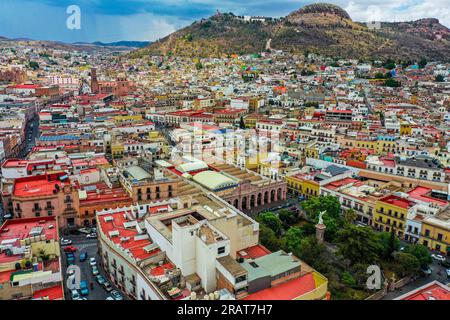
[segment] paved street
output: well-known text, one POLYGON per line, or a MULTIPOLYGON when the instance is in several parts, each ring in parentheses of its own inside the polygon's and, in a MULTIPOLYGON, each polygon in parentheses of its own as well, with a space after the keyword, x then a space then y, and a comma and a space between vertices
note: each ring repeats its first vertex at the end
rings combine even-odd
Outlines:
MULTIPOLYGON (((70 235, 63 238, 72 240, 72 245, 79 249, 75 253, 75 264, 81 268, 81 281, 85 280, 94 285, 93 290, 89 287, 89 293, 88 300, 105 300, 110 294, 101 286, 96 282, 95 278, 92 274, 91 268, 89 264, 89 257, 95 257, 100 274, 112 285, 113 289, 117 290, 113 283, 109 280, 102 268, 98 265, 101 260, 100 257, 97 253, 98 250, 97 245, 97 239, 86 239, 86 235, 70 235), (79 262, 79 257, 82 252, 87 252, 88 256, 87 260, 83 262, 79 262)), ((70 293, 66 286, 67 276, 66 272, 67 270, 66 254, 62 254, 62 264, 64 279, 65 295, 66 299, 70 299, 70 293)))
POLYGON ((424 276, 420 277, 415 281, 408 284, 402 288, 398 290, 392 292, 388 292, 388 294, 381 300, 391 300, 396 298, 408 292, 421 287, 435 280, 439 281, 444 284, 447 284, 450 280, 447 276, 445 270, 447 269, 440 265, 437 260, 433 259, 433 263, 429 266, 432 268, 432 274, 429 276, 424 276))
POLYGON ((25 139, 26 143, 24 144, 23 148, 19 153, 18 157, 21 158, 25 158, 31 150, 35 145, 35 139, 39 137, 39 117, 37 116, 32 119, 32 120, 27 126, 25 139), (31 127, 31 124, 33 124, 33 127, 31 127))

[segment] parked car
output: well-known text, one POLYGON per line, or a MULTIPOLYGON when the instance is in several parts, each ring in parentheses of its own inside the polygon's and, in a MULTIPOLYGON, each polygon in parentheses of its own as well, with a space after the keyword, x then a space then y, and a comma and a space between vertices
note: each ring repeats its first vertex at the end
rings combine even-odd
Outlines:
POLYGON ((78 290, 75 290, 75 289, 71 291, 71 296, 72 300, 79 300, 80 296, 78 290))
POLYGON ((450 269, 446 269, 447 278, 450 278, 450 269))
POLYGON ((67 274, 69 277, 75 274, 75 270, 73 269, 69 269, 67 272, 67 274))
POLYGON ((446 260, 446 258, 439 254, 431 254, 431 257, 434 259, 442 262, 446 260))
POLYGON ((88 282, 84 280, 80 282, 80 291, 82 296, 86 296, 89 295, 88 282))
POLYGON ((96 266, 96 259, 93 257, 91 257, 90 260, 90 265, 91 267, 96 266))
POLYGON ((67 264, 70 265, 71 265, 75 263, 75 257, 72 252, 71 254, 67 255, 67 264))
POLYGON ((72 253, 77 251, 77 248, 73 246, 69 245, 71 246, 68 246, 64 248, 64 252, 70 252, 72 253))
POLYGON ((90 228, 81 228, 77 230, 79 231, 78 232, 82 233, 88 235, 86 234, 91 234, 92 232, 90 228))
POLYGON ((111 292, 113 289, 110 283, 109 282, 105 282, 103 285, 105 290, 108 292, 111 292))
POLYGON ((104 300, 115 300, 113 297, 109 296, 104 300))
POLYGON ((114 291, 111 291, 111 295, 114 299, 115 300, 123 300, 123 298, 121 294, 116 290, 112 290, 114 291))
POLYGON ((431 276, 433 269, 430 267, 426 268, 424 268, 422 269, 422 273, 427 276, 431 276))
POLYGON ((63 246, 67 246, 72 244, 72 241, 71 240, 62 238, 61 241, 61 245, 63 246))
POLYGON ((450 259, 446 258, 445 260, 440 262, 440 266, 441 265, 446 268, 450 268, 450 259))
POLYGON ((90 233, 92 234, 88 234, 86 237, 86 238, 91 239, 96 239, 97 237, 97 233, 90 233))
POLYGON ((97 275, 96 277, 96 281, 97 281, 99 285, 103 285, 107 282, 106 281, 102 275, 97 275))
POLYGON ((94 277, 98 275, 99 275, 99 271, 97 267, 98 266, 93 266, 92 269, 92 274, 94 277))
POLYGON ((82 262, 86 261, 88 254, 86 252, 82 252, 84 253, 81 253, 79 258, 80 262, 82 262))

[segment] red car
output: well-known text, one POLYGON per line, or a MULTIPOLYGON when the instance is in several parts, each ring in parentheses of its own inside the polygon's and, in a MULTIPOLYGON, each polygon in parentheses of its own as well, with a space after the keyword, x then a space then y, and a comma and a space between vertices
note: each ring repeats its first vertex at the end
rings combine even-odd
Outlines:
POLYGON ((77 251, 77 248, 73 246, 68 246, 64 248, 64 251, 67 252, 72 252, 72 253, 77 251))

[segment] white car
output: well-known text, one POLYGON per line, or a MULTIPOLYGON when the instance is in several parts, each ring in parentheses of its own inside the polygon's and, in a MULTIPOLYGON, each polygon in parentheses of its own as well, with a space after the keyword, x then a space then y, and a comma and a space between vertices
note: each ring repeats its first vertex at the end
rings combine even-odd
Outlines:
POLYGON ((104 300, 116 300, 110 296, 109 296, 104 300))
POLYGON ((96 266, 96 259, 93 257, 91 257, 90 259, 90 263, 89 261, 91 267, 96 266))
POLYGON ((73 269, 69 269, 67 273, 67 274, 69 277, 75 274, 75 269, 71 268, 73 269))
POLYGON ((61 241, 61 245, 63 246, 67 246, 72 244, 72 241, 71 240, 62 238, 61 241))
POLYGON ((79 290, 75 290, 75 289, 71 291, 71 296, 72 300, 80 300, 81 297, 78 291, 79 290))
POLYGON ((437 254, 432 254, 431 257, 436 260, 440 261, 444 261, 446 260, 445 257, 441 256, 443 255, 437 254))
POLYGON ((96 233, 93 233, 89 234, 85 237, 88 239, 96 239, 97 238, 97 234, 96 233))
POLYGON ((450 269, 446 269, 447 278, 450 278, 450 269))

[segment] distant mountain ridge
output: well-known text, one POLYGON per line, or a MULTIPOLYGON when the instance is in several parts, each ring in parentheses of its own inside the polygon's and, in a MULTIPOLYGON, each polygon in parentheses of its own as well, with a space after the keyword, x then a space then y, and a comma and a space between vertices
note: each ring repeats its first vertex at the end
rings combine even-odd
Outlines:
POLYGON ((107 43, 106 43, 98 41, 91 43, 91 44, 99 46, 110 47, 122 47, 139 48, 143 48, 149 45, 152 42, 146 41, 122 41, 107 43))
POLYGON ((109 43, 104 43, 99 41, 91 43, 80 42, 72 43, 68 43, 60 41, 55 41, 37 40, 26 38, 17 38, 11 39, 1 36, 0 37, 0 41, 15 42, 26 42, 31 45, 41 45, 56 48, 69 50, 71 49, 76 50, 80 50, 90 52, 98 50, 114 51, 125 52, 131 51, 138 48, 143 48, 151 44, 151 42, 145 41, 121 41, 109 43))
POLYGON ((310 52, 329 56, 362 59, 388 58, 409 59, 417 60, 423 57, 432 60, 450 60, 450 30, 439 23, 438 19, 422 19, 417 21, 388 23, 382 22, 379 29, 370 28, 364 23, 354 22, 346 11, 335 5, 323 3, 319 3, 305 6, 283 18, 268 18, 262 23, 258 18, 253 21, 236 16, 232 13, 220 14, 195 22, 189 26, 177 31, 166 37, 130 54, 133 58, 151 54, 172 54, 186 56, 196 56, 203 57, 228 55, 233 53, 240 54, 258 53, 270 48, 295 53, 310 52))

